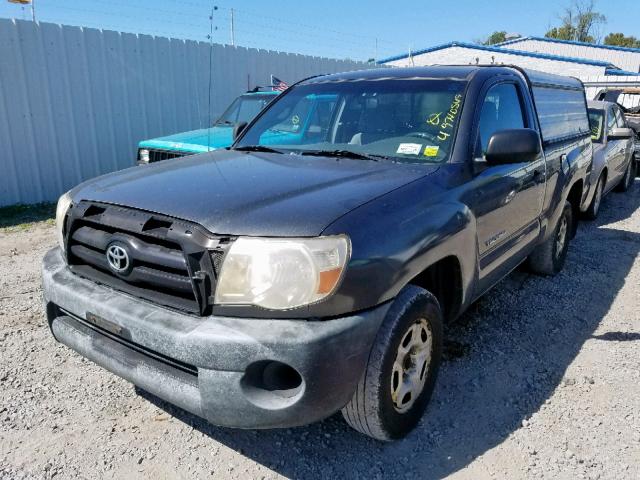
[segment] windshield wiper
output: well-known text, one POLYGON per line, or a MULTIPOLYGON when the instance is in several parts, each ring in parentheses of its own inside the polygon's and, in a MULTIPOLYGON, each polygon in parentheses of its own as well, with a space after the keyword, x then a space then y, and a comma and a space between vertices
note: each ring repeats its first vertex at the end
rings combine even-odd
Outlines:
POLYGON ((388 158, 382 155, 368 154, 364 154, 356 152, 349 150, 337 149, 335 150, 304 150, 300 152, 300 155, 317 156, 322 156, 338 158, 346 158, 377 161, 380 159, 384 159, 388 158))
POLYGON ((255 152, 276 153, 280 154, 284 153, 283 151, 271 148, 266 146, 260 145, 247 145, 245 146, 241 146, 233 148, 232 150, 240 151, 255 152))

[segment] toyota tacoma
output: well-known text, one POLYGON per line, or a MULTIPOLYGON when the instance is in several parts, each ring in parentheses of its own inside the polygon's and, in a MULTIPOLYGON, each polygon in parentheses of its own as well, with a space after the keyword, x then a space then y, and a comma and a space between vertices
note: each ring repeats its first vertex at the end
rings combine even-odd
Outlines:
POLYGON ((443 328, 523 261, 535 272, 551 276, 562 269, 580 211, 585 211, 592 163, 592 147, 584 88, 579 80, 509 67, 476 65, 372 70, 314 77, 288 88, 241 131, 231 148, 112 173, 84 183, 59 198, 56 217, 59 246, 46 253, 43 266, 43 288, 48 322, 54 338, 135 385, 214 424, 242 428, 291 427, 317 421, 341 410, 349 426, 380 441, 401 438, 416 426, 430 400, 442 355, 443 328), (321 103, 306 122, 296 122, 320 99, 321 103), (294 132, 281 135, 283 125, 299 125, 294 132))

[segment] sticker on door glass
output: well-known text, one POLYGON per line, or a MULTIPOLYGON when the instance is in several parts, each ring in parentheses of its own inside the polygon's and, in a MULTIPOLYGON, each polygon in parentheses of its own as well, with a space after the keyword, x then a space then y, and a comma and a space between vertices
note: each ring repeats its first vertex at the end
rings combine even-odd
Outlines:
POLYGON ((423 155, 429 157, 434 157, 438 155, 439 150, 439 146, 431 146, 427 145, 425 147, 423 155))
POLYGON ((396 153, 400 154, 411 155, 418 155, 422 149, 422 144, 410 143, 401 143, 398 147, 396 153))

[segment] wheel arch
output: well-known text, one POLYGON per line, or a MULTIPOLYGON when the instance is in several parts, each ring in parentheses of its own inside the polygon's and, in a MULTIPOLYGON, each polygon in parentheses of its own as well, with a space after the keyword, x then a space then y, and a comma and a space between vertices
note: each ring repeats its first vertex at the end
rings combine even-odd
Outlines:
POLYGON ((571 205, 572 215, 573 220, 572 226, 571 239, 577 234, 578 220, 584 195, 584 183, 583 179, 578 179, 571 187, 568 192, 566 199, 571 205))
POLYGON ((463 302, 463 283, 462 266, 459 258, 455 255, 448 255, 431 264, 408 283, 425 289, 432 293, 439 302, 445 322, 449 322, 456 318, 461 310, 463 302))

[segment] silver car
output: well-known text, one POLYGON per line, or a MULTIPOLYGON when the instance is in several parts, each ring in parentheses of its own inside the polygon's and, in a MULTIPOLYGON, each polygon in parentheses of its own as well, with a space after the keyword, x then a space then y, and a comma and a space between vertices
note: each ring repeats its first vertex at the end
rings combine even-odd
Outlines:
POLYGON ((589 219, 596 219, 602 199, 607 193, 613 189, 623 192, 628 190, 635 177, 635 162, 632 161, 634 153, 633 131, 628 126, 620 108, 616 103, 601 101, 589 101, 588 110, 592 141, 594 146, 593 165, 591 176, 591 185, 595 186, 589 191, 589 207, 584 215, 589 219))

